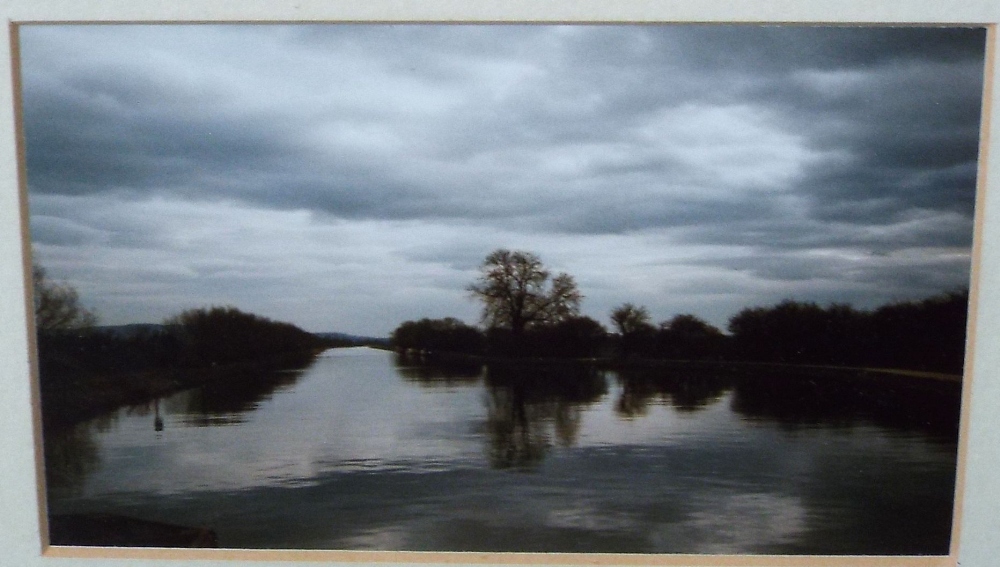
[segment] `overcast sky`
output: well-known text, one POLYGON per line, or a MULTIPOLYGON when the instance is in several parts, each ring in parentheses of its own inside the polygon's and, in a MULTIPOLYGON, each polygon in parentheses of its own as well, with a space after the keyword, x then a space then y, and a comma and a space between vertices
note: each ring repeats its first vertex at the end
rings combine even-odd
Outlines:
POLYGON ((791 299, 850 303, 861 309, 965 287, 969 278, 985 34, 984 29, 719 26, 368 25, 24 26, 20 30, 31 231, 35 258, 56 279, 71 283, 105 324, 158 321, 191 307, 230 305, 312 330, 384 335, 408 318, 453 316, 476 324, 480 307, 465 292, 485 255, 499 247, 534 251, 551 269, 573 274, 584 296, 582 311, 606 324, 611 308, 626 301, 647 306, 655 324, 682 312, 695 314, 722 328, 739 309, 791 299))

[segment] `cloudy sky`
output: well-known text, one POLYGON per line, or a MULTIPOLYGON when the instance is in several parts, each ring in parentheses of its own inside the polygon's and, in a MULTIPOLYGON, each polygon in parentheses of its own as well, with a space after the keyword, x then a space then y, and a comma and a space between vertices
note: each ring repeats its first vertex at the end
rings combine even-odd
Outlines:
POLYGON ((647 306, 655 322, 691 312, 721 327, 741 308, 792 299, 873 307, 889 301, 919 298, 968 285, 985 33, 983 29, 719 26, 159 25, 22 26, 22 79, 31 229, 35 258, 55 279, 71 283, 105 324, 156 322, 190 307, 229 305, 313 330, 385 335, 407 318, 454 316, 475 324, 480 307, 465 292, 485 255, 499 247, 535 251, 551 269, 574 274, 584 298, 582 312, 607 324, 609 310, 626 301, 647 306))

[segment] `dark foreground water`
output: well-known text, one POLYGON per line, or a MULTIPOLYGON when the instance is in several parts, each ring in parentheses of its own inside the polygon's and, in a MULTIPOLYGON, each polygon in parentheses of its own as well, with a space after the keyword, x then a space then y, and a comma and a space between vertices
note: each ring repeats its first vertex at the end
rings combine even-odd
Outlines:
POLYGON ((181 393, 147 406, 126 409, 47 440, 48 499, 51 513, 102 512, 215 529, 224 548, 267 548, 682 553, 855 554, 947 554, 950 539, 956 459, 957 393, 934 385, 929 392, 896 387, 825 386, 808 376, 780 379, 764 375, 740 379, 658 372, 600 372, 586 367, 480 368, 436 368, 396 360, 392 354, 368 349, 329 350, 305 370, 283 373, 248 388, 218 387, 181 393))

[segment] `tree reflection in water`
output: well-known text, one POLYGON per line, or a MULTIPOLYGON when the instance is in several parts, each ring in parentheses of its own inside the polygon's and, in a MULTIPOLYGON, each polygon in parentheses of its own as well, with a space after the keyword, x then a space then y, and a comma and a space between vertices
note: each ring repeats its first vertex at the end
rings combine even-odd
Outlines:
POLYGON ((682 412, 692 412, 704 408, 720 399, 733 384, 730 378, 707 373, 695 374, 664 368, 622 368, 616 374, 622 389, 621 394, 615 405, 616 414, 625 418, 633 418, 646 415, 650 404, 655 400, 671 405, 676 410, 682 412))
POLYGON ((150 417, 150 428, 159 434, 165 425, 162 413, 183 415, 185 425, 202 426, 243 423, 245 415, 280 390, 292 387, 304 373, 303 369, 286 371, 245 371, 199 388, 188 390, 165 398, 125 407, 68 428, 47 427, 43 435, 47 490, 71 494, 78 493, 89 474, 98 468, 101 460, 94 436, 109 431, 123 416, 150 417))
POLYGON ((423 386, 448 386, 469 385, 477 383, 483 376, 483 364, 478 359, 460 356, 425 355, 400 353, 394 355, 395 369, 406 381, 423 386))
POLYGON ((800 373, 767 374, 763 372, 756 376, 741 378, 735 382, 731 410, 745 417, 754 420, 775 422, 788 429, 821 425, 825 427, 852 427, 861 419, 880 426, 902 431, 918 431, 949 443, 957 440, 961 409, 961 383, 898 376, 882 376, 871 378, 841 376, 837 377, 800 373))
POLYGON ((94 431, 97 427, 97 422, 107 420, 109 418, 100 418, 62 431, 46 431, 43 437, 43 443, 45 463, 46 485, 49 492, 67 492, 71 494, 78 494, 84 481, 100 464, 100 454, 94 438, 94 431))
POLYGON ((306 369, 299 369, 275 371, 271 370, 246 370, 224 379, 211 382, 200 388, 191 390, 181 411, 185 415, 184 420, 186 425, 201 426, 225 425, 244 423, 247 414, 255 409, 264 401, 272 397, 276 392, 290 388, 296 384, 306 369))
POLYGON ((918 430, 950 443, 957 437, 961 385, 902 376, 857 377, 847 372, 823 373, 814 369, 772 372, 759 369, 692 365, 683 369, 675 366, 630 366, 607 372, 586 361, 570 361, 514 359, 487 363, 469 357, 410 356, 396 355, 396 369, 404 380, 426 387, 471 386, 483 381, 487 414, 484 428, 489 463, 493 468, 534 470, 555 445, 567 447, 577 444, 584 409, 608 394, 607 376, 613 376, 620 387, 613 409, 621 419, 635 419, 646 415, 653 404, 667 405, 681 414, 699 411, 731 395, 731 410, 748 421, 772 421, 787 429, 818 426, 847 427, 863 421, 899 430, 918 430))
POLYGON ((564 362, 518 362, 489 364, 486 370, 486 387, 488 456, 491 467, 505 469, 530 469, 538 465, 554 442, 562 446, 573 446, 578 439, 583 408, 597 401, 609 391, 604 375, 591 364, 564 362))
POLYGON ((854 380, 844 374, 756 366, 672 364, 609 371, 593 364, 526 361, 443 367, 416 360, 398 361, 394 372, 390 353, 366 353, 349 361, 327 360, 268 408, 260 401, 299 379, 295 373, 227 391, 186 392, 160 402, 159 415, 166 421, 162 441, 155 433, 156 404, 115 413, 117 435, 99 436, 93 423, 59 445, 46 446, 51 483, 73 484, 48 493, 53 513, 97 510, 213 526, 226 546, 357 549, 386 533, 400 539, 373 541, 387 549, 550 551, 712 552, 722 545, 742 553, 922 554, 948 552, 954 492, 955 443, 927 443, 923 432, 897 434, 900 427, 942 418, 960 391, 959 383, 935 383, 913 378, 854 380), (257 404, 265 413, 242 426, 182 431, 189 410, 244 413, 257 404))

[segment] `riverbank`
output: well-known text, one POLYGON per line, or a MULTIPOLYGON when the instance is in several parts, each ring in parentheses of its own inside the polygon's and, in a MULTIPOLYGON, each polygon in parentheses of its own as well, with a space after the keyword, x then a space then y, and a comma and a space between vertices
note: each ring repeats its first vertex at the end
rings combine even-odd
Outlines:
POLYGON ((533 358, 503 357, 444 352, 412 351, 396 353, 405 359, 438 364, 470 364, 512 366, 542 366, 564 364, 590 364, 602 370, 627 371, 631 370, 672 371, 700 374, 710 372, 717 375, 728 376, 759 375, 762 370, 775 377, 793 376, 808 372, 811 378, 830 379, 890 380, 909 379, 930 384, 950 384, 960 386, 963 380, 963 375, 904 369, 832 366, 828 365, 806 365, 726 360, 681 360, 638 358, 624 360, 612 358, 533 358))
POLYGON ((418 351, 413 349, 404 352, 396 351, 397 355, 409 360, 446 364, 457 363, 474 364, 512 364, 535 365, 558 364, 592 364, 603 370, 654 369, 675 370, 705 370, 724 371, 728 373, 757 372, 765 370, 781 373, 808 371, 828 376, 848 376, 856 378, 906 377, 961 384, 963 375, 898 368, 874 368, 809 364, 789 364, 732 360, 678 360, 651 358, 633 358, 625 360, 612 358, 564 358, 491 356, 450 352, 418 351))
POLYGON ((962 376, 910 370, 764 363, 735 361, 697 361, 646 359, 619 360, 607 358, 572 359, 488 357, 449 353, 424 352, 413 363, 433 368, 463 368, 467 374, 482 374, 488 386, 512 388, 527 399, 553 399, 564 400, 592 399, 608 390, 605 375, 612 375, 627 394, 621 400, 622 411, 628 413, 643 405, 649 396, 669 396, 672 401, 687 408, 697 408, 728 390, 735 392, 734 402, 745 414, 793 424, 820 417, 834 421, 865 415, 875 423, 901 424, 948 439, 957 438, 961 412, 962 376))
POLYGON ((259 360, 251 360, 231 364, 206 367, 185 367, 159 368, 127 372, 92 372, 63 365, 44 369, 40 374, 42 421, 46 430, 64 429, 123 407, 140 404, 187 389, 204 386, 213 383, 234 380, 254 381, 269 373, 286 369, 301 368, 309 364, 322 350, 314 350, 306 352, 294 352, 259 360))

